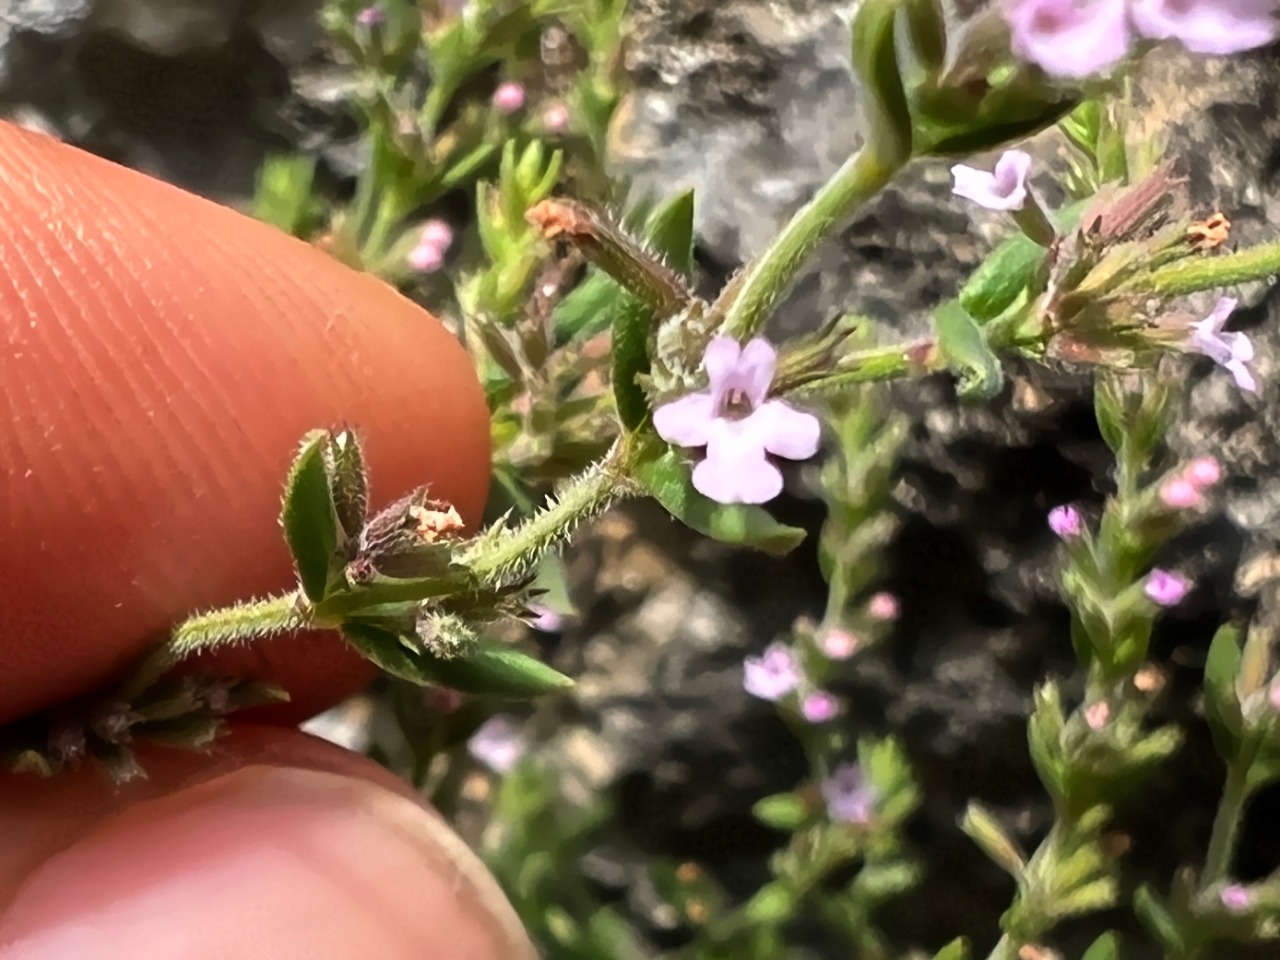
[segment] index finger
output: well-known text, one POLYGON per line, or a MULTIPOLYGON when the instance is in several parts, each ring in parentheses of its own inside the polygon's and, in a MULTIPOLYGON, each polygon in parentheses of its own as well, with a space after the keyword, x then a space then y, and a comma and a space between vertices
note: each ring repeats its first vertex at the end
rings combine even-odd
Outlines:
MULTIPOLYGON (((43 136, 0 123, 0 465, 0 584, 0 723, 101 685, 187 612, 293 586, 290 563, 276 523, 282 482, 295 444, 308 429, 351 423, 365 440, 375 500, 385 502, 424 482, 474 524, 488 495, 489 429, 485 399, 465 351, 438 322, 381 281, 344 268, 316 249, 239 214, 43 136)), ((217 669, 277 681, 291 693, 293 718, 315 712, 365 683, 371 672, 336 635, 277 638, 218 658, 217 669)))

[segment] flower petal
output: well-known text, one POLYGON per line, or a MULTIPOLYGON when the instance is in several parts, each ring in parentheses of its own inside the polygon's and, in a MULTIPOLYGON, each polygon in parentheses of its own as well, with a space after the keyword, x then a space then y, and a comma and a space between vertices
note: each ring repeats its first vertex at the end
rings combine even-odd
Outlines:
POLYGON ((1011 46, 1015 55, 1039 66, 1051 75, 1082 78, 1107 71, 1126 56, 1130 41, 1126 0, 1015 0, 1006 7, 1005 15, 1011 29, 1011 46))
POLYGON ((755 504, 767 502, 781 493, 783 483, 780 471, 766 459, 763 443, 751 427, 749 419, 740 421, 714 420, 708 441, 706 458, 695 467, 692 478, 695 489, 712 499, 724 504, 743 503, 755 504))
POLYGON ((817 416, 795 408, 782 400, 773 400, 764 404, 743 422, 754 435, 768 453, 793 460, 803 460, 814 456, 819 449, 821 437, 821 426, 817 416))
POLYGON ((1153 39, 1177 39, 1191 52, 1212 55, 1226 55, 1256 48, 1272 42, 1278 36, 1273 0, 1174 0, 1134 0, 1130 15, 1138 32, 1153 39))
POLYGON ((743 349, 737 365, 735 386, 746 395, 753 409, 762 405, 765 401, 776 370, 777 351, 766 339, 757 337, 748 342, 743 349))
POLYGON ((1223 366, 1232 375, 1239 388, 1249 393, 1257 394, 1257 382, 1252 372, 1244 362, 1239 360, 1233 360, 1223 366))
POLYGON ((660 406, 654 411, 653 422, 655 430, 662 439, 677 446, 694 447, 705 446, 708 442, 712 425, 715 421, 715 408, 711 392, 700 391, 660 406))
POLYGON ((742 348, 736 339, 726 336, 716 336, 708 343, 703 358, 703 365, 709 380, 710 395, 717 409, 721 406, 725 394, 730 388, 729 380, 737 369, 742 348))

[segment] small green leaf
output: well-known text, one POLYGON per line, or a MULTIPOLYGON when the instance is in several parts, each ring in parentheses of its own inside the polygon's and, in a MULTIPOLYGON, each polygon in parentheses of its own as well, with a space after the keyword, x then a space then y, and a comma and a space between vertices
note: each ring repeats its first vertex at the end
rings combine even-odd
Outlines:
POLYGON ((645 460, 635 468, 635 476, 658 502, 679 520, 695 530, 723 543, 756 548, 774 556, 785 556, 801 543, 806 535, 804 530, 780 524, 765 510, 758 506, 719 504, 697 492, 692 484, 690 467, 669 451, 654 459, 645 460))
POLYGON ((773 881, 760 889, 757 893, 745 906, 745 914, 754 924, 769 925, 777 925, 785 922, 795 913, 797 905, 794 895, 778 881, 773 881))
POLYGON ((323 600, 337 560, 338 526, 325 459, 330 438, 327 431, 313 431, 306 436, 289 472, 280 521, 297 570, 303 591, 314 603, 323 600))
POLYGON ((331 479, 331 491, 336 514, 342 532, 346 538, 356 538, 363 527, 367 515, 369 490, 364 455, 358 438, 352 430, 343 430, 335 435, 327 447, 327 462, 331 479))
POLYGON ((805 824, 809 816, 809 810, 802 798, 792 793, 782 793, 763 798, 753 806, 753 814, 761 823, 779 830, 795 831, 805 824))
POLYGON ((677 270, 687 279, 692 275, 694 244, 694 192, 690 189, 673 196, 656 211, 650 219, 645 231, 648 240, 653 249, 664 257, 668 265, 677 270))
MULTIPOLYGON (((613 384, 617 410, 624 427, 630 431, 637 429, 649 415, 648 401, 637 380, 650 370, 649 339, 654 326, 662 317, 649 303, 633 295, 624 295, 615 307, 612 320, 613 384)), ((651 250, 660 256, 666 265, 675 269, 687 279, 692 268, 694 203, 692 191, 684 191, 669 200, 652 215, 645 230, 651 250)))
POLYGON ((482 647, 465 658, 445 661, 431 658, 430 672, 436 682, 464 693, 487 694, 517 698, 532 697, 569 689, 574 685, 573 680, 538 660, 511 648, 495 644, 487 647, 482 647))
POLYGON ((609 327, 614 308, 623 297, 620 287, 605 273, 597 268, 592 270, 588 276, 563 298, 553 311, 552 320, 557 347, 580 338, 585 339, 602 332, 609 327))
POLYGON ((998 394, 1003 386, 1004 376, 1000 362, 987 343, 982 329, 957 300, 942 304, 935 312, 935 320, 938 336, 938 345, 950 368, 958 377, 957 391, 964 399, 988 399, 998 394))
POLYGON ((422 650, 416 637, 402 637, 382 626, 358 622, 350 622, 343 625, 343 634, 361 654, 389 673, 419 685, 438 684, 466 693, 524 698, 567 689, 573 686, 572 680, 541 662, 506 646, 494 645, 477 649, 463 658, 441 659, 422 650))
POLYGON ((1162 948, 1166 956, 1187 956, 1187 945, 1179 925, 1166 906, 1152 890, 1149 886, 1144 884, 1134 894, 1134 910, 1139 919, 1162 948))
POLYGON ((1097 938, 1094 942, 1086 951, 1080 960, 1120 960, 1120 939, 1118 934, 1113 931, 1107 931, 1097 938))
POLYGON ((967 939, 960 937, 951 941, 937 952, 934 956, 934 960, 969 960, 970 953, 967 939))
POLYGON ((1016 878, 1021 876, 1026 866, 1025 856, 1005 831, 991 812, 978 802, 972 800, 960 822, 961 828, 984 852, 998 866, 1016 878))
POLYGON ((1242 735, 1243 721, 1241 707, 1236 695, 1235 684, 1241 661, 1240 629, 1229 623, 1218 630, 1211 643, 1205 664, 1205 713, 1216 748, 1225 761, 1231 762, 1238 752, 1242 735))

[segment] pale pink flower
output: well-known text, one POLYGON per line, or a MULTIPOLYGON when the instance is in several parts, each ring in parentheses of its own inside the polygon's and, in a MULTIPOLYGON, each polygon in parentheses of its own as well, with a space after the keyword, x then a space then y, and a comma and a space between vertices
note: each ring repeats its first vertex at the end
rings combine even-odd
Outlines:
POLYGON ((504 114, 512 114, 521 109, 525 102, 525 89, 521 84, 508 81, 499 85, 492 98, 492 104, 495 109, 504 114))
POLYGON ((719 503, 764 503, 778 496, 784 487, 781 472, 767 457, 771 455, 800 461, 814 455, 819 447, 820 425, 816 417, 768 396, 777 364, 777 352, 765 339, 755 338, 744 347, 731 337, 715 337, 706 348, 703 361, 710 387, 656 408, 653 418, 655 431, 669 443, 686 447, 706 447, 706 457, 693 469, 693 484, 698 491, 719 503))
POLYGON ((1188 337, 1185 346, 1188 351, 1205 355, 1231 373, 1238 387, 1246 392, 1257 393, 1257 382, 1249 366, 1254 357, 1254 347, 1247 335, 1240 332, 1224 332, 1223 326, 1238 302, 1235 298, 1221 297, 1214 309, 1205 319, 1190 324, 1188 337))
POLYGON ((451 247, 454 237, 454 232, 447 222, 438 218, 433 218, 424 222, 419 232, 419 244, 437 247, 442 251, 446 251, 451 247))
POLYGON ((437 271, 444 265, 444 251, 435 245, 419 243, 406 254, 407 263, 414 269, 423 273, 431 273, 437 271))
POLYGON ((806 695, 801 704, 801 712, 807 722, 814 724, 826 723, 835 718, 839 712, 839 700, 831 693, 821 690, 816 690, 806 695))
POLYGON ((1191 52, 1212 55, 1232 54, 1267 45, 1277 38, 1276 0, 1133 0, 1130 9, 1131 18, 1139 33, 1154 40, 1175 39, 1191 52))
POLYGON ((382 23, 385 18, 383 11, 376 5, 369 5, 357 12, 355 20, 359 25, 369 27, 382 23))
POLYGON ((859 640, 855 635, 846 630, 834 628, 823 632, 818 641, 819 647, 826 657, 833 660, 846 660, 853 656, 859 646, 859 640))
POLYGON ((1228 884, 1220 891, 1220 900, 1226 910, 1231 913, 1237 914, 1247 911, 1253 904, 1253 895, 1247 888, 1239 884, 1228 884))
POLYGON ((953 193, 976 203, 988 209, 1000 211, 1014 211, 1023 208, 1028 196, 1027 179, 1031 163, 1030 155, 1020 150, 1007 150, 999 158, 992 173, 964 165, 955 165, 950 169, 954 179, 953 193))
POLYGON ((550 133, 557 134, 563 133, 568 130, 570 122, 570 114, 566 104, 555 102, 547 107, 542 114, 543 127, 550 133))
POLYGON ((529 606, 534 616, 530 622, 533 627, 541 632, 554 633, 562 631, 564 627, 564 617, 560 614, 543 605, 534 603, 529 606))
POLYGON ((1221 465, 1213 456, 1203 456, 1195 459, 1188 464, 1184 470, 1183 474, 1186 479, 1200 489, 1203 490, 1216 485, 1220 482, 1222 476, 1221 465))
POLYGON ((874 594, 868 601, 867 610, 868 616, 877 621, 894 621, 900 616, 900 605, 897 597, 890 593, 881 591, 874 594))
POLYGON ((1160 500, 1168 507, 1175 510, 1199 508, 1204 502, 1204 497, 1199 487, 1185 477, 1176 476, 1162 483, 1159 493, 1160 500))
POLYGON ((760 657, 747 657, 744 661, 744 689, 750 694, 761 699, 775 702, 795 690, 803 679, 798 661, 793 651, 785 645, 775 642, 768 647, 760 657))
POLYGON ((1111 709, 1105 701, 1097 701, 1086 706, 1084 713, 1084 718, 1087 725, 1093 732, 1099 732, 1105 727, 1111 716, 1111 709))

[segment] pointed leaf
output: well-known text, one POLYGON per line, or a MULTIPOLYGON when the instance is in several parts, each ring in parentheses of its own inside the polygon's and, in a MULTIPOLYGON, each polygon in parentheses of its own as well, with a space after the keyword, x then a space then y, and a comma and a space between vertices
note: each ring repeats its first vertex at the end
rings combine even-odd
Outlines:
POLYGON ((779 830, 794 831, 804 825, 809 815, 808 807, 802 798, 792 793, 783 793, 762 798, 753 807, 753 814, 761 823, 779 830))
POLYGON ((1119 935, 1113 931, 1107 931, 1097 938, 1080 960, 1120 960, 1120 942, 1119 935))
POLYGON ((1134 910, 1139 919, 1151 935, 1160 945, 1167 956, 1186 956, 1187 946, 1179 925, 1166 906, 1148 885, 1144 884, 1134 894, 1134 910))
POLYGON ((430 671, 431 661, 426 655, 411 650, 396 633, 378 626, 357 622, 351 622, 343 625, 342 632, 347 640, 361 655, 392 675, 418 685, 424 686, 437 682, 434 674, 430 671))
POLYGON ((970 955, 968 942, 965 938, 959 937, 947 944, 934 955, 934 960, 969 960, 970 955))
POLYGON ((637 378, 648 373, 650 366, 648 347, 649 332, 656 319, 656 314, 652 307, 633 295, 623 294, 621 301, 614 309, 612 324, 612 378, 616 407, 619 418, 627 431, 634 431, 645 421, 649 412, 648 402, 637 378))
POLYGON ((938 346, 949 367, 958 378, 957 392, 964 399, 988 399, 998 394, 1003 387, 1004 377, 1000 362, 987 343, 983 330, 960 304, 953 300, 942 305, 935 312, 935 322, 938 338, 938 346))
POLYGON ((1238 752, 1242 734, 1243 721, 1241 707, 1236 695, 1235 684, 1241 661, 1240 630, 1229 623, 1218 630, 1211 643, 1205 664, 1205 713, 1216 748, 1225 761, 1231 762, 1238 752))
POLYGON ((540 661, 509 647, 496 645, 482 647, 466 657, 447 661, 431 658, 430 671, 436 682, 464 693, 488 694, 518 698, 532 697, 570 689, 575 681, 540 661))
POLYGON ((719 504, 702 495, 692 485, 690 467, 669 451, 655 459, 647 460, 636 467, 635 477, 673 516, 693 529, 723 543, 756 548, 775 556, 784 556, 801 543, 805 536, 805 530, 780 524, 763 508, 756 506, 719 504))
POLYGON ((664 257, 667 263, 687 279, 692 275, 694 244, 694 192, 690 189, 673 196, 654 213, 644 231, 652 248, 664 257))
POLYGON ((330 435, 325 431, 313 431, 307 435, 288 475, 280 521, 298 573, 301 586, 309 599, 319 603, 324 597, 337 560, 338 526, 325 459, 330 435))

